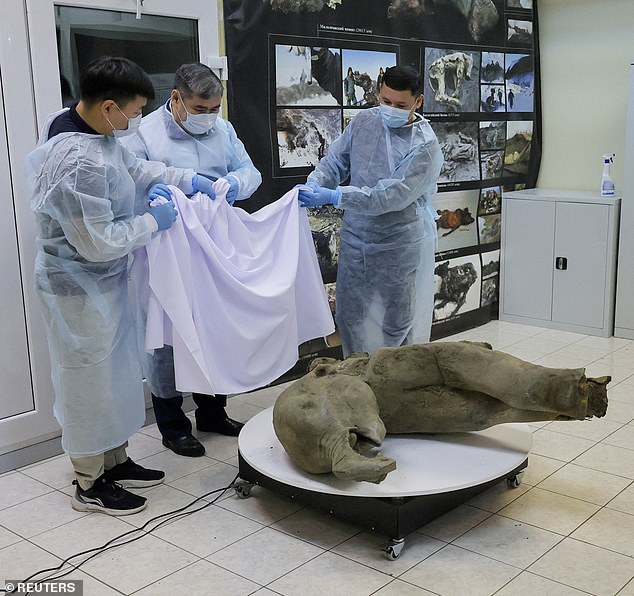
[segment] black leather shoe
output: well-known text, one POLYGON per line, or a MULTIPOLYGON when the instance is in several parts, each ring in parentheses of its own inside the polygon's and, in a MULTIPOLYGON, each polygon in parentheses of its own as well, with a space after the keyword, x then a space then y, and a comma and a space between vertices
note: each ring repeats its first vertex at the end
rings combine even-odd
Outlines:
POLYGON ((200 442, 191 434, 186 435, 170 440, 163 438, 162 440, 162 444, 170 449, 175 453, 182 456, 191 457, 199 457, 205 454, 205 446, 200 442))
POLYGON ((216 420, 196 422, 196 429, 203 432, 216 432, 216 433, 228 436, 238 436, 241 429, 243 428, 244 424, 227 416, 216 420))

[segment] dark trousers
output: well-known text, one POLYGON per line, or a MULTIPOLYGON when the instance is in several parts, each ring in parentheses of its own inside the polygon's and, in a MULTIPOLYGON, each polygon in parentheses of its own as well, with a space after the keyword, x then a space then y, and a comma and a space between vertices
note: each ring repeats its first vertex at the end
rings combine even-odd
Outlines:
MULTIPOLYGON (((192 427, 190 420, 182 409, 183 400, 182 396, 170 398, 161 398, 152 394, 152 402, 158 428, 164 439, 173 440, 191 433, 192 427)), ((226 416, 225 408, 227 401, 226 395, 211 395, 192 393, 193 399, 197 407, 195 411, 196 422, 209 422, 226 416)))

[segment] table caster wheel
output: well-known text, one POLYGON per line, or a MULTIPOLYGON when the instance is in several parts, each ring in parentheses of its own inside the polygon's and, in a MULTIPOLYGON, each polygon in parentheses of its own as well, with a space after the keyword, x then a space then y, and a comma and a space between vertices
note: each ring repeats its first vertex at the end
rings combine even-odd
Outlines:
POLYGON ((234 485, 234 490, 237 496, 244 499, 249 497, 254 483, 252 483, 245 481, 237 481, 234 485))
POLYGON ((520 486, 524 473, 524 471, 521 471, 516 474, 507 478, 507 484, 509 488, 516 488, 520 486))
POLYGON ((385 557, 389 560, 395 560, 399 557, 404 546, 405 539, 392 539, 378 547, 385 552, 385 557))

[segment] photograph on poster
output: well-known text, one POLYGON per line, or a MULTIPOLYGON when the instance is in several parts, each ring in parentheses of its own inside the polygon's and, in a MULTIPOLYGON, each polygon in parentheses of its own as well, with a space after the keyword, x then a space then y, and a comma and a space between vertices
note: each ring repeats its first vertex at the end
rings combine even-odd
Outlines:
POLYGON ((429 0, 392 0, 388 9, 388 15, 395 29, 409 35, 417 33, 421 38, 454 41, 483 43, 487 40, 491 41, 501 20, 502 8, 502 0, 478 0, 469 2, 464 0, 447 0, 430 2, 429 0))
POLYGON ((481 245, 496 243, 499 243, 501 235, 501 214, 491 214, 478 217, 478 224, 480 240, 481 245))
POLYGON ((326 293, 330 309, 333 316, 336 312, 336 283, 325 283, 324 286, 326 293))
POLYGON ((481 85, 481 93, 480 108, 482 112, 503 112, 506 110, 505 99, 505 89, 504 85, 499 85, 487 84, 485 85, 481 85))
POLYGON ((531 21, 512 19, 507 19, 507 35, 508 45, 512 46, 531 47, 533 43, 533 25, 531 21))
POLYGON ((532 112, 534 108, 534 68, 532 56, 524 54, 507 54, 505 75, 507 91, 507 112, 532 112))
POLYGON ((425 98, 424 113, 468 112, 479 112, 480 92, 479 88, 480 52, 448 50, 434 47, 425 49, 424 62, 424 94, 425 98))
POLYGON ((482 286, 480 306, 487 306, 497 301, 497 292, 499 276, 499 270, 500 250, 486 252, 481 254, 482 264, 482 286))
POLYGON ((275 45, 275 68, 276 104, 288 106, 321 105, 332 106, 341 104, 341 96, 339 83, 341 70, 341 61, 339 49, 325 48, 313 48, 306 46, 275 45), (335 85, 331 85, 331 80, 337 81, 335 85), (319 72, 319 79, 314 73, 319 72), (321 62, 317 61, 321 55, 321 62), (327 61, 329 67, 324 66, 327 61), (331 72, 326 72, 329 68, 331 72))
POLYGON ((503 175, 504 159, 504 150, 500 150, 496 151, 481 151, 480 156, 481 176, 482 180, 488 180, 501 177, 503 175))
POLYGON ((484 307, 494 303, 498 300, 497 295, 498 281, 498 277, 495 276, 482 280, 481 299, 480 307, 484 307))
POLYGON ((478 122, 433 122, 432 126, 438 138, 444 158, 443 164, 438 182, 456 182, 480 179, 480 171, 478 141, 478 122))
POLYGON ((504 54, 500 52, 482 52, 480 77, 482 83, 495 83, 504 84, 504 54))
POLYGON ((481 216, 496 213, 500 213, 501 209, 501 186, 494 186, 480 189, 480 196, 478 210, 478 215, 481 216))
POLYGON ((325 154, 330 143, 340 134, 342 129, 340 109, 316 108, 309 109, 285 108, 278 108, 276 115, 276 127, 278 150, 279 168, 286 168, 315 166, 325 154))
POLYGON ((478 241, 475 215, 477 211, 479 194, 478 189, 471 190, 437 193, 433 199, 433 207, 440 219, 436 220, 437 230, 437 252, 443 253, 449 250, 477 245, 478 241))
POLYGON ((308 218, 320 270, 325 283, 331 283, 335 281, 337 270, 339 250, 339 233, 341 226, 342 211, 331 205, 308 209, 308 218))
POLYGON ((503 175, 508 176, 520 174, 526 174, 530 158, 530 154, 533 132, 533 121, 507 121, 507 138, 504 159, 504 168, 503 175))
POLYGON ((362 109, 354 108, 355 109, 344 108, 343 111, 343 128, 345 129, 346 127, 352 120, 361 110, 362 109))
POLYGON ((435 291, 433 317, 434 321, 443 320, 479 308, 480 304, 480 283, 477 283, 481 276, 480 265, 480 257, 476 254, 437 262, 435 268, 435 291))
POLYGON ((482 121, 479 123, 480 141, 480 149, 483 151, 499 150, 504 149, 506 141, 506 121, 482 121))
POLYGON ((343 106, 370 107, 378 105, 378 98, 379 86, 384 70, 397 64, 397 53, 368 50, 342 49, 342 68, 343 78, 342 82, 343 106))
POLYGON ((507 8, 516 8, 527 9, 532 10, 533 6, 533 0, 507 0, 507 8))

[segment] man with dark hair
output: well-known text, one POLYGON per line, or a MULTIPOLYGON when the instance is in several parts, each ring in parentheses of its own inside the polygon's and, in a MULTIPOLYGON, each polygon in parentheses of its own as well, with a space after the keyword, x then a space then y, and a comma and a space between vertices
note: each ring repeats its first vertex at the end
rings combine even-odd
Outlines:
POLYGON ((333 143, 298 193, 301 206, 312 207, 331 204, 344 210, 340 239, 340 249, 337 277, 337 323, 346 357, 355 352, 372 352, 379 347, 429 342, 434 298, 434 259, 436 234, 435 213, 431 204, 443 160, 439 143, 428 121, 416 113, 423 103, 423 79, 411 66, 395 66, 385 70, 379 94, 380 105, 362 111, 353 118, 344 131, 333 143))
POLYGON ((62 428, 62 446, 71 459, 76 477, 72 507, 79 511, 96 511, 112 515, 125 515, 138 512, 146 506, 146 499, 123 488, 153 486, 164 480, 163 471, 144 469, 126 456, 127 441, 145 422, 144 396, 134 322, 128 296, 128 257, 135 248, 149 243, 153 233, 170 228, 177 216, 166 182, 190 194, 196 188, 196 172, 138 159, 123 147, 116 138, 134 132, 141 118, 141 110, 155 93, 148 75, 135 63, 124 58, 103 57, 92 61, 80 75, 80 103, 50 115, 45 125, 37 148, 27 156, 27 176, 32 191, 31 206, 36 214, 38 228, 35 282, 47 329, 53 384, 56 396, 54 412, 62 428), (169 199, 153 207, 148 203, 156 198, 169 199))
MULTIPOLYGON (((211 183, 222 178, 231 185, 226 197, 231 204, 236 200, 248 199, 261 184, 261 175, 255 167, 230 123, 219 116, 223 89, 222 83, 209 67, 200 63, 180 65, 175 74, 174 87, 167 102, 142 120, 138 134, 126 141, 127 147, 139 157, 161 161, 168 165, 194 168, 199 174, 205 186, 200 189, 212 198, 216 196, 211 183)), ((176 390, 173 351, 171 346, 163 346, 145 359, 145 375, 152 393, 152 399, 158 427, 162 436, 163 444, 179 455, 194 457, 205 455, 204 445, 192 435, 192 424, 182 409, 183 399, 181 392, 176 390)), ((236 437, 244 424, 230 418, 225 411, 227 396, 192 393, 197 408, 195 414, 197 430, 205 432, 215 432, 236 437)))

